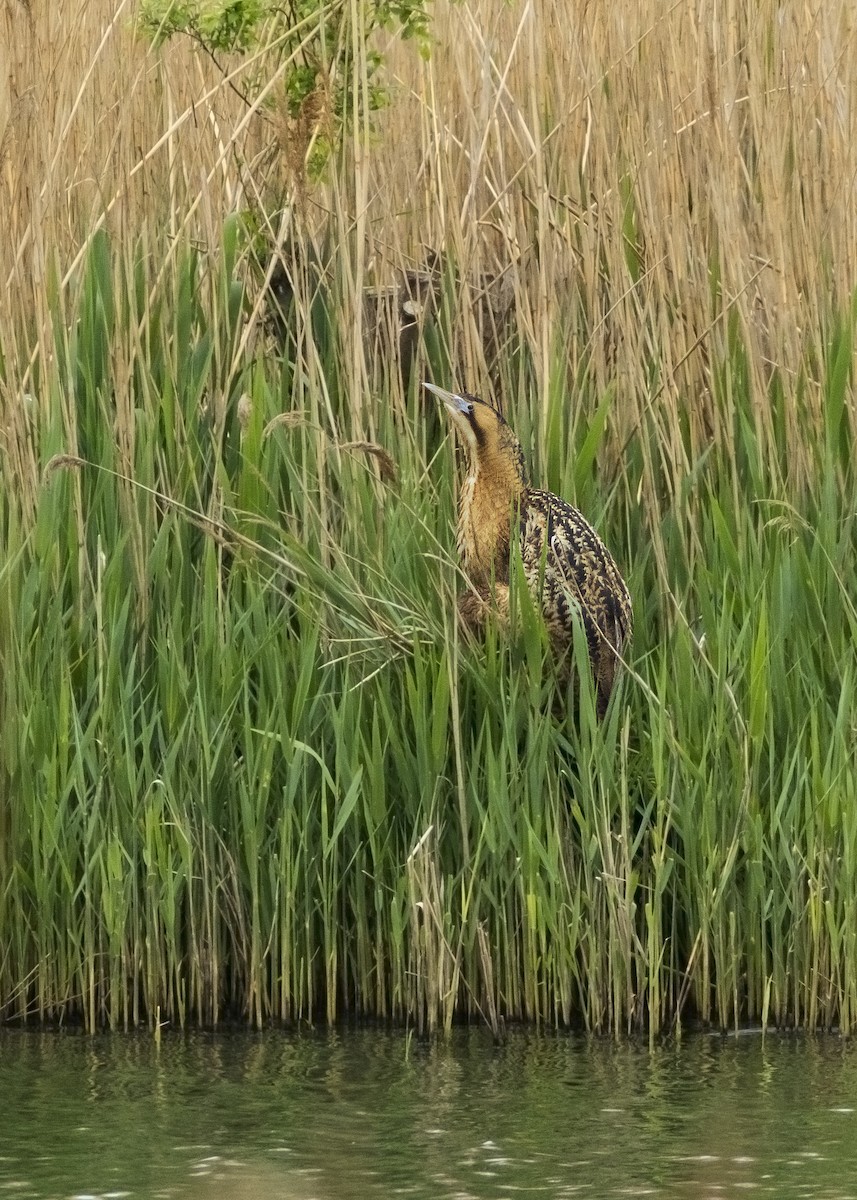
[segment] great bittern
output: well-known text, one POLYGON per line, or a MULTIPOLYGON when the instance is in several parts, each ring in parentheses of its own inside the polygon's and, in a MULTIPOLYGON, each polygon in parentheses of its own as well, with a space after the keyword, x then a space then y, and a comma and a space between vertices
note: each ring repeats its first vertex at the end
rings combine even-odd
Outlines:
POLYGON ((570 675, 574 622, 583 624, 595 683, 597 713, 603 719, 633 625, 630 594, 615 562, 595 530, 579 511, 555 494, 529 487, 521 445, 502 415, 488 403, 468 393, 453 393, 427 383, 425 387, 443 401, 467 451, 467 474, 459 491, 458 550, 473 589, 460 597, 459 612, 470 628, 479 628, 493 607, 502 620, 508 618, 511 539, 518 538, 523 571, 530 591, 545 620, 552 650, 559 661, 561 677, 570 675))

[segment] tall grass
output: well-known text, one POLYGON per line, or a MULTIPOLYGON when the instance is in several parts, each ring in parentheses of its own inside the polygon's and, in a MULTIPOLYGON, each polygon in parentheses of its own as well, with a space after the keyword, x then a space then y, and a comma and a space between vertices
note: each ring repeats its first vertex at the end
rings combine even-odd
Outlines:
POLYGON ((0 183, 9 219, 0 257, 0 391, 3 437, 0 602, 0 1005, 5 1016, 106 1024, 379 1016, 434 1031, 460 1016, 625 1030, 681 1028, 688 1021, 854 1027, 857 986, 855 704, 854 258, 851 10, 832 1, 814 12, 643 6, 590 6, 572 31, 552 5, 437 9, 437 51, 425 66, 394 46, 391 106, 376 129, 357 122, 326 180, 314 185, 299 171, 305 133, 268 108, 250 115, 210 65, 180 46, 154 57, 132 36, 130 7, 84 6, 74 33, 33 12, 6 29, 7 98, 0 106, 0 183), (471 645, 455 624, 454 455, 441 422, 414 386, 421 372, 500 395, 540 482, 573 499, 591 516, 629 575, 637 620, 629 672, 605 726, 597 727, 586 688, 574 720, 559 711, 541 632, 524 602, 512 637, 471 645), (437 309, 421 316, 421 359, 404 388, 394 343, 365 298, 435 248, 443 252, 437 309), (259 227, 286 253, 295 291, 284 345, 268 334, 259 227), (511 307, 494 329, 481 291, 498 285, 511 307), (265 157, 265 119, 278 125, 282 154, 265 157))

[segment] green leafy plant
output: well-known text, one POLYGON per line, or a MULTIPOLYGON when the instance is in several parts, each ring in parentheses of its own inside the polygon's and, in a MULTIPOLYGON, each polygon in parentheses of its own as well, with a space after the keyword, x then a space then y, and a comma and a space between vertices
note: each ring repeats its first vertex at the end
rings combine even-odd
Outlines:
MULTIPOLYGON (((357 18, 350 4, 320 0, 295 0, 286 7, 260 0, 143 0, 139 20, 141 28, 157 46, 181 34, 190 38, 211 57, 221 71, 227 72, 220 56, 228 52, 250 53, 268 48, 274 50, 276 65, 282 69, 283 87, 269 105, 282 103, 291 121, 326 125, 320 136, 312 139, 307 165, 311 175, 317 173, 356 115, 375 112, 387 102, 387 91, 381 79, 383 55, 366 43, 380 30, 397 31, 401 39, 415 39, 423 56, 429 54, 429 0, 370 0, 360 6, 357 18)), ((254 86, 243 94, 248 103, 253 103, 254 86)), ((265 82, 257 70, 256 84, 260 91, 265 82)))

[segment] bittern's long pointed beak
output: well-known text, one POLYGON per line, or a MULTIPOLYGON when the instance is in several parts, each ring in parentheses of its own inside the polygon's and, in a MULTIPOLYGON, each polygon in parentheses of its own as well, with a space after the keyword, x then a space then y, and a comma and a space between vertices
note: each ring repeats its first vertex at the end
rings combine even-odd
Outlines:
POLYGON ((432 393, 442 401, 451 414, 468 414, 472 409, 472 404, 466 397, 446 390, 427 382, 423 384, 424 388, 432 393))

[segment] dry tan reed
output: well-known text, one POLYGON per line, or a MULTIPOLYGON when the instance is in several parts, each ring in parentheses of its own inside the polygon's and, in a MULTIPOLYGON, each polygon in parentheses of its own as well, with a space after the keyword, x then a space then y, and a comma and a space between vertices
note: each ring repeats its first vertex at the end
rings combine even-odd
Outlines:
MULTIPOLYGON (((354 130, 345 168, 307 194, 290 219, 317 227, 329 223, 350 248, 353 287, 388 281, 397 267, 421 262, 427 248, 452 251, 464 271, 500 271, 513 291, 517 324, 532 348, 542 396, 557 352, 567 357, 570 380, 584 367, 619 389, 613 416, 618 448, 647 409, 661 430, 676 476, 711 438, 727 444, 732 434, 708 398, 710 361, 734 317, 749 345, 751 372, 761 385, 777 367, 787 386, 798 374, 807 336, 824 326, 825 313, 844 303, 857 276, 854 190, 857 168, 854 108, 855 15, 845 0, 803 5, 716 3, 588 3, 573 12, 557 1, 498 6, 484 1, 434 9, 437 43, 429 63, 391 40, 392 101, 375 129, 354 130), (588 341, 570 338, 577 307, 588 315, 588 341), (664 365, 659 378, 646 372, 654 356, 664 365), (690 445, 681 435, 682 414, 692 430, 690 445)), ((128 237, 148 228, 154 253, 164 254, 163 231, 217 243, 223 214, 270 197, 258 152, 279 136, 278 175, 288 174, 289 130, 249 111, 205 57, 185 44, 154 53, 134 31, 134 6, 125 0, 38 7, 7 0, 0 12, 0 154, 4 235, 0 249, 0 312, 7 329, 40 331, 46 318, 44 293, 55 269, 63 279, 92 230, 101 223, 128 237)), ((470 289, 461 287, 461 373, 476 386, 484 377, 470 289)), ((227 63, 233 81, 244 86, 260 61, 227 63)), ((801 480, 809 467, 798 451, 787 467, 801 480)), ((17 344, 21 371, 35 348, 27 338, 17 344)), ((354 360, 355 383, 367 383, 364 366, 354 360)), ((799 412, 794 410, 795 447, 800 448, 799 412)))

